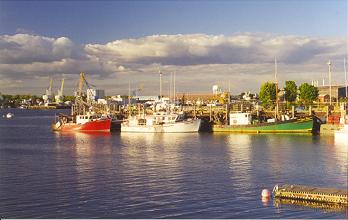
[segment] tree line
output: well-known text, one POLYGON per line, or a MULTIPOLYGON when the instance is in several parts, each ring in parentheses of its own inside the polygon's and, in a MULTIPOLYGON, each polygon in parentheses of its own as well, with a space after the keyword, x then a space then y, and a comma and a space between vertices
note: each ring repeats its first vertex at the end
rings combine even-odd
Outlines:
MULTIPOLYGON (((286 102, 293 103, 297 102, 302 104, 309 105, 313 103, 318 98, 319 92, 318 88, 314 86, 307 83, 303 83, 298 88, 294 81, 286 81, 285 86, 283 90, 284 92, 283 96, 286 102)), ((276 84, 274 83, 266 82, 261 86, 259 94, 259 100, 262 101, 262 105, 267 108, 273 108, 275 104, 276 100, 276 84)), ((280 91, 280 89, 278 89, 278 94, 280 91)))

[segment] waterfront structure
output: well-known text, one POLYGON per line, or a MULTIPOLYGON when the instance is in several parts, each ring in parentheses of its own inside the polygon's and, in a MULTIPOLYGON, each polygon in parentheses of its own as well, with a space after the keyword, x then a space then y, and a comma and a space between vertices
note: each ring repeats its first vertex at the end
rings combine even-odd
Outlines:
POLYGON ((319 101, 322 102, 330 102, 330 87, 331 89, 331 96, 332 94, 331 102, 335 102, 341 98, 345 98, 346 97, 346 93, 345 93, 348 86, 347 87, 343 85, 332 85, 331 87, 329 86, 319 86, 317 87, 319 92, 319 101))
POLYGON ((88 88, 87 91, 87 102, 94 102, 98 100, 99 99, 103 99, 105 96, 105 91, 101 89, 88 88))
POLYGON ((59 103, 63 103, 64 95, 63 96, 64 82, 64 77, 62 80, 60 89, 58 89, 58 92, 56 96, 55 97, 55 102, 59 104, 59 103))
POLYGON ((335 203, 344 204, 348 205, 348 191, 343 189, 337 189, 325 188, 313 187, 298 185, 292 185, 286 184, 284 185, 276 185, 273 190, 273 193, 276 198, 283 198, 299 200, 303 200, 321 202, 335 203))
POLYGON ((213 91, 213 95, 218 95, 222 93, 222 90, 219 85, 213 85, 212 90, 213 91))
POLYGON ((53 81, 54 80, 50 79, 49 85, 47 89, 46 90, 45 94, 42 96, 44 103, 45 106, 48 106, 52 101, 53 97, 52 88, 53 84, 53 81))

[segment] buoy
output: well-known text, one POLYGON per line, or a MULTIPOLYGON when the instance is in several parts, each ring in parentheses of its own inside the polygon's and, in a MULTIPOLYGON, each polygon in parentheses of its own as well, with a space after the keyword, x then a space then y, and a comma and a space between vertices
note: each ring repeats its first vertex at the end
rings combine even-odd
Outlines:
POLYGON ((263 189, 261 195, 263 198, 269 198, 270 197, 270 193, 269 190, 265 189, 263 189))

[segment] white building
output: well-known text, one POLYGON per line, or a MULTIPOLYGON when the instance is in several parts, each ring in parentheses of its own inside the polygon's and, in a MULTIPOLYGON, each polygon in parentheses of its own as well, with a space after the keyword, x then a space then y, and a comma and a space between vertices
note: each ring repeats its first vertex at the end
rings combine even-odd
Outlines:
POLYGON ((222 93, 222 89, 217 85, 213 85, 212 90, 214 95, 217 95, 222 93))
POLYGON ((105 91, 100 89, 87 89, 87 101, 97 101, 99 99, 103 99, 105 96, 105 91))

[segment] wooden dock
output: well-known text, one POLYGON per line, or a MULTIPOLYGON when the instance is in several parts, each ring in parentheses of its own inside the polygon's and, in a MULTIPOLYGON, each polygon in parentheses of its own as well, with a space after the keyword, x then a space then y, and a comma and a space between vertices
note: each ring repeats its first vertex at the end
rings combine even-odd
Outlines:
POLYGON ((274 198, 282 198, 302 200, 318 202, 336 203, 341 204, 348 205, 348 193, 347 189, 341 189, 325 188, 313 187, 309 186, 295 185, 286 184, 284 185, 276 185, 273 190, 274 198))

